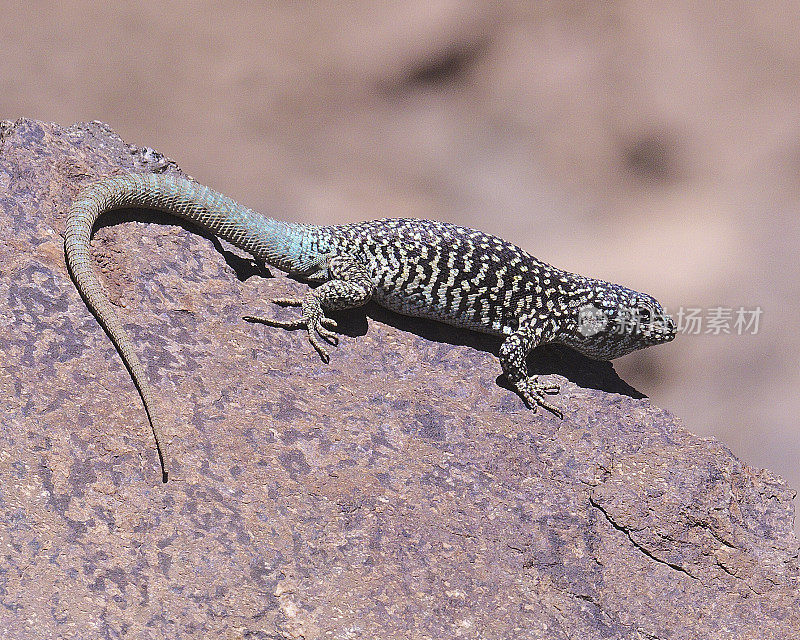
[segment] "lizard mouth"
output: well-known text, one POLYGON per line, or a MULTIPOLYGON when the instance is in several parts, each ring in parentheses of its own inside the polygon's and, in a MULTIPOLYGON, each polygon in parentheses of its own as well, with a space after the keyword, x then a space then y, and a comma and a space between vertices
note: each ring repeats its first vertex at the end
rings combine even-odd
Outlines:
POLYGON ((641 304, 624 312, 625 316, 632 322, 628 326, 632 334, 638 334, 639 338, 651 345, 658 344, 670 341, 676 336, 676 326, 673 318, 665 313, 663 309, 655 300, 650 303, 641 304))
POLYGON ((676 336, 676 324, 670 316, 664 316, 662 321, 656 322, 646 325, 641 325, 640 330, 641 334, 652 344, 659 344, 671 341, 676 336))

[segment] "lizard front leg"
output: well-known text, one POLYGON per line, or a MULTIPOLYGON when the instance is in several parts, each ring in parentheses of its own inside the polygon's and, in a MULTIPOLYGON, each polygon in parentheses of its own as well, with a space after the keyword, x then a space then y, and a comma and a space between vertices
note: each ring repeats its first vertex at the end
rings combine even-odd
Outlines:
POLYGON ((527 376, 527 357, 531 350, 540 344, 545 333, 541 326, 537 325, 524 324, 515 332, 508 336, 500 347, 499 358, 504 373, 529 408, 535 411, 539 405, 563 419, 563 413, 548 402, 545 396, 549 394, 557 394, 559 390, 559 385, 539 382, 538 376, 527 376))
POLYGON ((338 344, 338 338, 332 331, 337 325, 334 320, 325 316, 325 310, 340 310, 360 307, 367 303, 375 292, 375 285, 369 276, 366 267, 355 257, 348 255, 328 257, 327 269, 330 279, 300 298, 275 298, 271 302, 285 306, 297 306, 301 308, 301 316, 296 320, 284 321, 258 316, 244 316, 245 320, 264 323, 268 325, 288 329, 307 328, 309 341, 325 363, 329 362, 329 355, 319 338, 323 339, 333 345, 338 344))

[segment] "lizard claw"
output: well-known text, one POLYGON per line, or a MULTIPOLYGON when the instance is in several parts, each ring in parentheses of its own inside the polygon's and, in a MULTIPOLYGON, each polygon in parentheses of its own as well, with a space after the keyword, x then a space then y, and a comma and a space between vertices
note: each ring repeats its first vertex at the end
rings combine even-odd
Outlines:
POLYGON ((312 296, 310 296, 303 300, 302 307, 303 321, 308 331, 309 340, 312 345, 326 364, 329 362, 329 354, 317 336, 334 346, 338 345, 338 337, 328 327, 334 328, 336 325, 335 321, 326 317, 318 300, 312 296))
POLYGON ((300 318, 286 321, 260 316, 243 316, 244 321, 259 322, 271 326, 290 330, 302 328, 307 329, 309 341, 325 363, 329 363, 330 357, 320 338, 331 345, 338 346, 338 337, 331 329, 338 328, 336 321, 325 316, 321 305, 317 299, 312 296, 308 296, 304 298, 277 298, 272 300, 273 303, 283 306, 302 307, 302 314, 300 318))
POLYGON ((559 384, 538 382, 538 376, 532 376, 513 382, 515 388, 518 392, 527 406, 535 412, 539 406, 551 412, 558 417, 563 419, 563 412, 559 409, 548 402, 544 395, 553 395, 558 393, 560 389, 559 384))

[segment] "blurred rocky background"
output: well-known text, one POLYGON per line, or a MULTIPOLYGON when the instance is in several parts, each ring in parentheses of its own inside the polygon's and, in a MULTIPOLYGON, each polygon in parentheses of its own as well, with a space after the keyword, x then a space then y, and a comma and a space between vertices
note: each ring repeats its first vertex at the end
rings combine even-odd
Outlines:
POLYGON ((394 216, 436 217, 503 235, 551 264, 651 292, 673 311, 699 309, 704 322, 699 334, 684 333, 672 344, 627 356, 615 365, 622 378, 679 416, 694 433, 717 436, 748 463, 772 469, 800 488, 799 370, 797 321, 800 178, 800 5, 787 2, 494 2, 410 0, 403 2, 144 3, 40 2, 4 7, 0 46, 0 120, 27 117, 67 124, 95 119, 106 121, 127 141, 166 153, 198 180, 272 216, 321 223, 394 216), (759 327, 738 334, 733 321, 737 309, 762 309, 759 327), (715 309, 731 310, 730 333, 706 334, 706 322, 715 309))

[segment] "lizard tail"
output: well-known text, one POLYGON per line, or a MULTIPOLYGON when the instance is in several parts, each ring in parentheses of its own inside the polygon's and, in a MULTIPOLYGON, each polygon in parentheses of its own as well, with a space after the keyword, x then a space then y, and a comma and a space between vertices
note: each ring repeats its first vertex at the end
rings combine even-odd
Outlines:
POLYGON ((144 174, 131 174, 106 178, 87 187, 68 211, 65 238, 65 251, 67 264, 78 289, 85 301, 115 345, 141 396, 156 443, 162 470, 162 480, 166 483, 168 476, 167 462, 159 417, 155 410, 154 396, 143 367, 134 350, 133 344, 118 317, 116 311, 107 298, 93 269, 89 253, 89 242, 93 226, 100 215, 107 211, 124 208, 144 208, 157 210, 189 220, 271 265, 286 271, 300 270, 309 258, 309 241, 308 226, 282 222, 265 217, 206 187, 182 178, 144 174))
POLYGON ((103 179, 83 190, 68 212, 65 236, 65 250, 67 265, 81 295, 111 339, 133 379, 144 405, 157 447, 164 483, 168 478, 168 466, 160 420, 155 409, 154 395, 142 365, 134 350, 133 344, 118 317, 116 311, 107 298, 93 269, 89 253, 89 242, 93 226, 100 215, 109 210, 132 207, 155 209, 190 220, 268 263, 288 271, 295 267, 304 255, 306 237, 303 226, 272 220, 243 207, 221 194, 185 179, 165 176, 131 174, 103 179))
POLYGON ((141 397, 155 441, 162 472, 162 481, 166 483, 168 479, 168 466, 165 451, 165 442, 158 418, 154 408, 154 395, 145 374, 145 370, 134 350, 133 345, 117 315, 115 310, 105 295, 91 265, 89 253, 89 237, 92 226, 99 214, 96 207, 85 198, 74 204, 70 211, 65 239, 65 250, 68 267, 78 289, 86 303, 113 342, 132 378, 141 397))

